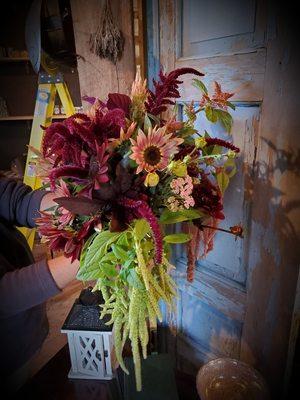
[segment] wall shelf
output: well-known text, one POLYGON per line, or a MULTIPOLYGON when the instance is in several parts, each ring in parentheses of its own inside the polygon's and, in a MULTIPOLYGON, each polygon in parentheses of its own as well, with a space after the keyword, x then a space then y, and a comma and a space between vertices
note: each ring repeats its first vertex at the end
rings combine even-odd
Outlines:
POLYGON ((6 63, 15 62, 19 62, 30 61, 28 57, 0 57, 0 63, 6 63))
MULTIPOLYGON (((34 115, 26 115, 22 116, 14 116, 0 117, 0 121, 10 121, 27 120, 33 120, 34 115)), ((65 119, 68 117, 65 115, 60 114, 62 115, 53 115, 52 119, 65 119)))

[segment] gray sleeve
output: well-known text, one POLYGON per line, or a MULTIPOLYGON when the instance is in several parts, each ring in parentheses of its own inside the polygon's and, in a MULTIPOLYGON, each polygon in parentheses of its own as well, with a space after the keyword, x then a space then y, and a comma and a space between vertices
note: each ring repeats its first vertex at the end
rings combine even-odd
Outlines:
POLYGON ((15 315, 23 311, 31 308, 44 302, 51 297, 57 294, 61 291, 56 284, 51 274, 46 260, 41 261, 26 267, 11 272, 7 272, 0 280, 0 318, 4 318, 15 315))
POLYGON ((19 226, 25 226, 31 228, 35 226, 35 220, 39 215, 40 204, 43 197, 47 192, 40 190, 32 191, 32 189, 28 186, 10 179, 0 178, 0 217, 12 224, 19 226))

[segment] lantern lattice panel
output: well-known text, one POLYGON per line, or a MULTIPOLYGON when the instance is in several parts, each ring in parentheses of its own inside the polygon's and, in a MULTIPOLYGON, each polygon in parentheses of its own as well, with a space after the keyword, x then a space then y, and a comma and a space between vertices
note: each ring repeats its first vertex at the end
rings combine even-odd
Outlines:
POLYGON ((113 379, 112 361, 111 357, 113 344, 111 332, 83 331, 66 331, 62 330, 63 333, 67 333, 72 367, 69 373, 69 378, 90 379, 113 379))

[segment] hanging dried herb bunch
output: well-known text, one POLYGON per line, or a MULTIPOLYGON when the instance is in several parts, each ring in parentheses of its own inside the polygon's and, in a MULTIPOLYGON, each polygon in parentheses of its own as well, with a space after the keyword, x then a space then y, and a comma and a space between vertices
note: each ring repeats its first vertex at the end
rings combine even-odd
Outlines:
POLYGON ((90 50, 101 58, 105 58, 116 64, 117 60, 121 58, 124 47, 124 38, 122 33, 117 26, 113 17, 112 12, 110 5, 109 0, 105 0, 103 10, 102 10, 100 23, 95 33, 91 34, 90 41, 90 50))

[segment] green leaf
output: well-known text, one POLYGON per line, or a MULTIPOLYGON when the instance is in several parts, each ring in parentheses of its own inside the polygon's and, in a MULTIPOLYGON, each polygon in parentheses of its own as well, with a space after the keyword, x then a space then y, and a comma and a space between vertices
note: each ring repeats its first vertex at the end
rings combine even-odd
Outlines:
POLYGON ((101 270, 99 264, 97 269, 95 269, 86 271, 83 276, 84 276, 84 279, 77 276, 77 280, 78 279, 86 281, 90 281, 99 279, 104 277, 104 273, 101 270))
POLYGON ((146 113, 144 117, 144 131, 147 132, 149 128, 153 127, 152 126, 151 121, 147 113, 146 113))
POLYGON ((85 261, 85 265, 92 264, 96 259, 100 260, 103 256, 106 251, 106 250, 110 244, 117 240, 121 233, 117 232, 104 231, 100 233, 99 233, 94 240, 88 250, 87 253, 85 261))
POLYGON ((236 109, 236 106, 232 103, 228 101, 227 104, 227 106, 234 110, 236 109))
POLYGON ((137 240, 142 240, 150 231, 150 226, 148 222, 144 219, 143 218, 141 219, 136 220, 134 228, 134 234, 137 240))
POLYGON ((80 261, 80 266, 84 264, 87 251, 92 242, 98 234, 96 231, 94 234, 90 236, 84 245, 81 252, 80 261))
POLYGON ((134 262, 133 264, 134 258, 130 258, 126 260, 123 264, 123 268, 126 269, 134 266, 134 262))
POLYGON ((197 130, 189 126, 185 126, 178 131, 176 135, 182 138, 186 138, 193 135, 197 132, 197 130))
POLYGON ((231 178, 236 174, 237 170, 236 163, 234 159, 230 159, 230 157, 226 162, 223 167, 225 172, 229 178, 231 178))
POLYGON ((127 248, 129 248, 129 243, 127 234, 129 233, 126 231, 127 232, 123 232, 119 238, 116 243, 121 246, 127 248))
POLYGON ((167 209, 165 209, 162 213, 160 218, 160 222, 164 224, 172 224, 185 221, 190 220, 196 219, 202 217, 204 214, 198 210, 192 209, 173 212, 167 209))
POLYGON ((86 253, 80 263, 80 268, 77 274, 77 279, 84 281, 94 279, 94 274, 97 275, 97 271, 99 271, 99 263, 102 258, 105 254, 108 248, 113 242, 117 240, 121 233, 117 232, 103 231, 96 234, 96 235, 91 243, 87 248, 86 253), (93 276, 93 278, 90 277, 93 276))
POLYGON ((183 233, 179 233, 177 234, 171 234, 164 237, 164 241, 168 243, 175 243, 173 244, 180 243, 185 243, 191 240, 192 236, 193 235, 183 233))
POLYGON ((42 190, 46 190, 44 189, 50 188, 50 183, 46 183, 42 184, 42 186, 38 189, 42 190))
POLYGON ((101 261, 100 267, 101 271, 109 278, 112 277, 116 277, 118 274, 118 272, 115 266, 116 265, 114 265, 107 263, 102 263, 101 261))
POLYGON ((210 122, 215 123, 218 121, 218 116, 216 112, 217 110, 214 109, 209 105, 205 107, 205 111, 206 117, 210 122))
POLYGON ((153 251, 154 246, 152 240, 148 240, 144 241, 141 245, 141 246, 145 254, 148 254, 152 249, 153 251))
POLYGON ((214 145, 212 150, 210 154, 214 155, 219 154, 223 153, 222 152, 222 147, 218 145, 214 145))
POLYGON ((218 109, 214 110, 218 120, 220 121, 228 133, 230 133, 232 127, 233 121, 233 119, 231 115, 226 111, 218 109))
POLYGON ((133 268, 131 269, 130 269, 128 274, 127 276, 127 280, 128 284, 134 287, 139 289, 143 289, 144 287, 144 286, 137 273, 136 274, 136 270, 133 268))
POLYGON ((106 262, 114 263, 115 264, 117 263, 117 259, 115 255, 112 251, 110 251, 101 258, 101 263, 106 262))
POLYGON ((149 113, 147 114, 149 118, 153 120, 155 123, 155 125, 158 125, 159 127, 160 123, 160 119, 156 116, 149 113))
POLYGON ((204 83, 198 79, 193 79, 193 84, 191 84, 195 87, 200 89, 203 93, 208 94, 208 91, 204 83))
POLYGON ((216 177, 217 177, 217 181, 220 189, 223 195, 229 183, 229 178, 227 174, 222 171, 218 173, 216 177))
POLYGON ((127 251, 126 251, 120 246, 116 244, 112 244, 111 247, 113 252, 115 256, 121 263, 125 262, 128 256, 127 251))

